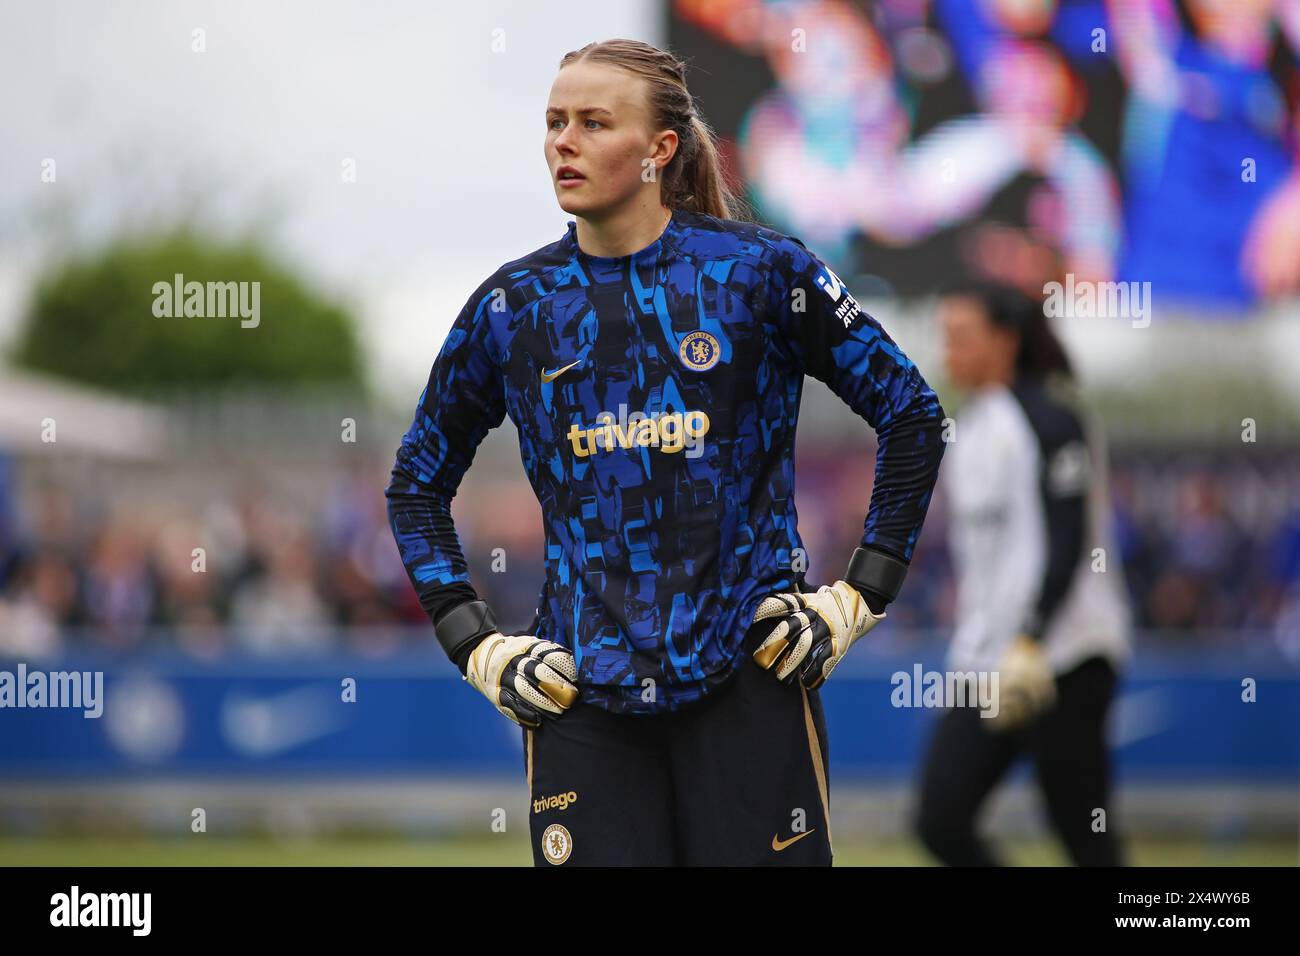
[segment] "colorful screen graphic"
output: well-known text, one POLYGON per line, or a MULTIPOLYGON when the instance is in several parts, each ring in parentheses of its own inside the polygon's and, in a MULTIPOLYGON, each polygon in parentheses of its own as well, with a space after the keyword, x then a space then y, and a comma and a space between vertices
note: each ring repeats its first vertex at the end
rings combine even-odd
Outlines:
POLYGON ((759 219, 803 239, 872 292, 920 295, 963 275, 1004 279, 1031 289, 1071 274, 1076 280, 1146 282, 1164 304, 1217 317, 1242 314, 1258 303, 1300 292, 1300 181, 1296 161, 1300 4, 1287 0, 887 0, 867 2, 676 0, 669 42, 693 66, 688 82, 710 122, 724 139, 733 170, 759 219))

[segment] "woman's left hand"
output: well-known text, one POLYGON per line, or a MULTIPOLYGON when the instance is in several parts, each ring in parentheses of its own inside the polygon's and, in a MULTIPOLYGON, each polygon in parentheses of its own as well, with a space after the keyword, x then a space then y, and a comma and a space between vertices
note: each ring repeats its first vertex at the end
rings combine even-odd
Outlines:
POLYGON ((775 664, 777 679, 792 684, 796 672, 805 687, 811 690, 821 686, 851 645, 887 616, 883 613, 874 616, 860 592, 849 583, 839 579, 832 585, 824 585, 812 593, 789 592, 772 595, 761 601, 753 621, 784 617, 754 652, 754 658, 761 667, 770 670, 775 664))

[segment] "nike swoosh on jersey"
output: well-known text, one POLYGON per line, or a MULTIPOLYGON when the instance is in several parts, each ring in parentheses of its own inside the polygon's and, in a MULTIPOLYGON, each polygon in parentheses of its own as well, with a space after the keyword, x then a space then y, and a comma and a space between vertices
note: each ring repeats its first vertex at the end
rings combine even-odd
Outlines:
POLYGON ((553 372, 547 372, 544 368, 541 372, 541 382, 550 382, 569 369, 582 363, 578 360, 553 372))
POLYGON ((809 830, 795 836, 782 842, 777 835, 774 835, 772 842, 772 849, 777 852, 780 852, 797 841, 815 832, 815 827, 813 830, 809 830))

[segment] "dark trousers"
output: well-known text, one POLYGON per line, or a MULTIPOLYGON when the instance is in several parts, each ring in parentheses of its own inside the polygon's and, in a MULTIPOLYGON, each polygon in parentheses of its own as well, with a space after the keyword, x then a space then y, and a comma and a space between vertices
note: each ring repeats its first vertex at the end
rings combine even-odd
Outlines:
POLYGON ((924 761, 915 829, 923 844, 943 863, 956 866, 994 866, 1001 861, 976 832, 977 815, 987 796, 1021 755, 1031 756, 1052 827, 1077 866, 1113 866, 1122 864, 1120 843, 1110 802, 1111 774, 1105 735, 1106 719, 1116 683, 1116 672, 1106 659, 1094 656, 1056 679, 1058 697, 1055 707, 1025 727, 1011 733, 993 732, 976 708, 953 707, 941 717, 924 761), (1105 829, 1099 831, 1094 823, 1097 809, 1105 809, 1105 829))
POLYGON ((752 652, 776 621, 755 625, 745 639, 739 671, 701 700, 677 712, 648 716, 619 715, 582 703, 537 729, 524 731, 525 763, 531 797, 530 832, 536 865, 829 865, 831 861, 827 736, 819 692, 782 684, 752 661, 752 652))

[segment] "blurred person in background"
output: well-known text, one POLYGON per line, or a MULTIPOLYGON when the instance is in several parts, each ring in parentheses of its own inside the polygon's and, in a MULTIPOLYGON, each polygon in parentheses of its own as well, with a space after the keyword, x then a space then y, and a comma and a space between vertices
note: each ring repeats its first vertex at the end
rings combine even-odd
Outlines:
POLYGON ((923 763, 916 828, 924 845, 948 865, 998 865, 999 858, 976 833, 976 818, 987 797, 1022 755, 1032 756, 1052 826, 1076 865, 1119 865, 1122 857, 1110 800, 1111 772, 1105 726, 1118 674, 1129 654, 1129 616, 1116 549, 1110 543, 1105 446, 1096 430, 1086 428, 1073 393, 1071 367, 1038 302, 1011 288, 975 283, 955 288, 939 304, 948 372, 953 385, 970 395, 956 422, 944 480, 950 514, 950 539, 958 576, 957 624, 946 666, 953 672, 998 674, 995 707, 951 706, 940 717, 923 763))
POLYGON ((33 659, 54 656, 62 647, 61 628, 73 619, 77 598, 77 572, 69 561, 55 550, 31 553, 18 564, 4 592, 0 592, 0 658, 33 659))
POLYGON ((134 518, 116 517, 102 526, 91 549, 84 580, 85 622, 95 642, 113 650, 133 648, 143 641, 154 612, 157 593, 157 580, 144 543, 145 533, 134 518))
POLYGON ((225 629, 221 626, 217 593, 219 573, 207 567, 207 548, 200 564, 195 553, 195 542, 206 540, 199 522, 187 517, 172 517, 163 524, 154 542, 153 563, 157 571, 158 595, 155 610, 155 623, 173 636, 179 647, 199 657, 216 658, 227 649, 225 629))
POLYGON ((401 642, 395 626, 400 622, 394 595, 409 592, 404 570, 393 544, 383 501, 372 493, 377 480, 382 480, 382 472, 368 463, 351 467, 335 481, 325 506, 319 543, 324 560, 322 571, 324 594, 333 618, 346 629, 351 648, 369 656, 380 656, 400 650, 401 642))
POLYGON ((1156 295, 1182 300, 1197 307, 1241 308, 1259 300, 1300 293, 1300 165, 1296 161, 1298 115, 1296 51, 1300 49, 1300 0, 1107 0, 1118 60, 1130 88, 1122 152, 1127 199, 1126 232, 1119 279, 1151 282, 1156 295))
POLYGON ((272 529, 263 529, 260 559, 263 572, 247 578, 233 595, 231 606, 231 623, 239 646, 261 653, 274 653, 327 650, 332 644, 334 635, 328 608, 319 590, 316 572, 314 541, 305 528, 295 519, 277 518, 272 529))
POLYGON ((386 492, 392 529, 411 580, 447 654, 503 715, 522 725, 535 864, 830 864, 826 733, 818 689, 851 645, 883 620, 904 579, 942 458, 941 407, 919 371, 829 269, 797 239, 736 218, 714 143, 687 90, 684 64, 671 54, 635 40, 610 40, 565 55, 546 110, 545 156, 560 206, 575 217, 563 238, 499 269, 473 293, 444 342, 396 460, 386 492), (544 512, 546 579, 529 633, 506 636, 474 589, 451 517, 450 504, 481 440, 509 414, 518 429, 522 463, 544 512), (842 580, 807 589, 794 506, 794 437, 805 373, 819 378, 877 431, 879 449, 869 511, 842 580))
POLYGON ((17 516, 17 471, 14 461, 4 449, 0 447, 0 596, 19 569, 20 552, 17 516))
POLYGON ((1220 480, 1240 494, 1242 490, 1229 474, 1210 475, 1199 469, 1181 478, 1172 497, 1177 507, 1169 532, 1169 551, 1164 557, 1165 573, 1152 596, 1157 607, 1166 595, 1161 584, 1172 579, 1172 592, 1182 591, 1182 613, 1151 613, 1158 626, 1171 626, 1185 629, 1242 626, 1242 609, 1234 599, 1237 589, 1231 586, 1241 574, 1249 569, 1249 543, 1234 523, 1225 505, 1220 480))

